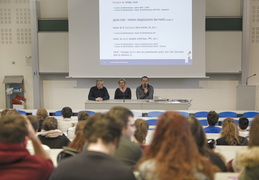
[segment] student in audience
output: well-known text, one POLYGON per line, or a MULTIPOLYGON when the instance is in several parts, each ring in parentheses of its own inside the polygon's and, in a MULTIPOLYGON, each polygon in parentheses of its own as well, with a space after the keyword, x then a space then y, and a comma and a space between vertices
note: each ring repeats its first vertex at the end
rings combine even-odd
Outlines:
MULTIPOLYGON (((75 134, 76 124, 75 126, 68 128, 67 133, 67 137, 71 140, 73 140, 75 136, 75 134)), ((81 111, 79 112, 77 118, 78 116, 78 122, 81 121, 88 120, 86 119, 90 116, 89 115, 86 111, 81 111)))
POLYGON ((41 131, 44 120, 49 116, 48 112, 45 108, 41 108, 37 110, 36 116, 39 121, 39 125, 38 132, 40 132, 41 131))
POLYGON ((118 83, 119 85, 119 89, 118 87, 115 91, 114 99, 131 99, 131 89, 128 87, 126 87, 126 80, 124 79, 119 79, 118 83))
POLYGON ((62 113, 63 119, 59 120, 58 123, 58 129, 59 129, 64 133, 65 133, 66 136, 67 134, 67 132, 68 128, 73 127, 75 125, 76 121, 73 121, 71 118, 71 117, 73 114, 73 112, 71 108, 69 107, 65 107, 62 109, 62 113))
POLYGON ((85 143, 85 139, 83 130, 85 125, 87 121, 88 120, 81 120, 77 123, 75 131, 75 137, 72 142, 67 146, 69 147, 63 147, 63 151, 60 152, 57 158, 58 163, 62 160, 66 158, 77 154, 83 150, 85 143))
POLYGON ((197 147, 193 138, 191 134, 190 127, 188 121, 185 117, 180 114, 176 112, 168 111, 160 116, 157 124, 155 133, 152 141, 150 146, 145 153, 143 157, 138 165, 137 169, 139 173, 138 179, 143 180, 165 180, 169 179, 184 180, 192 180, 197 179, 202 180, 209 179, 213 179, 214 174, 218 169, 216 166, 212 165, 210 161, 199 153, 197 147))
POLYGON ((248 145, 248 140, 246 138, 239 136, 239 135, 238 131, 237 126, 234 119, 232 118, 226 118, 223 122, 221 134, 220 133, 220 138, 215 141, 217 141, 217 145, 248 145))
POLYGON ((97 113, 89 118, 84 128, 85 138, 88 144, 87 151, 83 151, 79 154, 75 156, 68 158, 61 162, 51 175, 50 180, 70 180, 74 179, 95 180, 134 180, 135 178, 131 170, 123 164, 112 157, 116 149, 121 134, 122 126, 121 122, 114 118, 105 114, 97 113))
POLYGON ((63 146, 67 146, 70 142, 70 140, 65 136, 61 130, 57 129, 58 126, 57 119, 53 117, 47 117, 43 124, 43 128, 41 132, 38 136, 42 143, 48 146, 52 149, 59 148, 63 148, 63 146))
MULTIPOLYGON (((30 122, 31 123, 33 128, 35 131, 35 133, 38 132, 39 125, 39 121, 36 117, 32 115, 28 115, 27 117, 30 122)), ((26 148, 27 148, 27 149, 30 153, 30 154, 34 155, 34 150, 33 146, 32 141, 28 140, 26 148)), ((47 152, 49 153, 50 152, 50 148, 46 145, 42 144, 43 149, 47 152)))
POLYGON ((138 88, 137 86, 136 93, 137 100, 138 99, 153 99, 154 90, 153 86, 149 85, 149 78, 147 76, 143 76, 141 79, 141 84, 138 88))
POLYGON ((6 113, 5 115, 20 115, 20 114, 17 110, 13 109, 9 109, 6 113))
POLYGON ((133 138, 133 142, 139 143, 140 145, 144 145, 146 141, 146 137, 148 132, 149 126, 147 122, 146 121, 146 120, 141 119, 137 119, 135 122, 136 131, 135 132, 133 138))
POLYGON ((225 163, 223 160, 223 156, 219 154, 214 152, 213 150, 209 149, 207 141, 206 135, 204 132, 203 128, 200 123, 194 116, 190 116, 188 119, 188 122, 189 120, 192 135, 194 138, 198 148, 199 153, 203 156, 209 158, 212 163, 217 166, 219 167, 222 172, 227 172, 227 168, 225 163))
POLYGON ((2 116, 6 115, 6 113, 10 110, 8 109, 3 109, 1 112, 1 116, 0 117, 4 117, 2 116))
POLYGON ((208 127, 204 128, 205 133, 218 133, 222 130, 221 129, 220 127, 216 127, 216 125, 218 121, 219 117, 218 113, 217 113, 214 111, 210 111, 207 116, 207 120, 209 125, 208 127))
POLYGON ((259 116, 257 115, 252 122, 250 129, 249 137, 249 141, 248 148, 240 151, 237 156, 237 163, 244 167, 240 177, 240 180, 254 180, 259 179, 259 134, 259 116))
POLYGON ((239 135, 246 138, 249 138, 249 132, 247 130, 249 124, 249 120, 245 117, 240 117, 238 122, 240 130, 239 131, 239 135))
POLYGON ((129 167, 133 169, 135 165, 141 157, 142 155, 142 150, 139 145, 131 141, 131 139, 133 136, 136 129, 135 128, 135 121, 133 118, 134 116, 132 112, 128 109, 124 107, 117 106, 110 109, 111 110, 107 113, 111 116, 114 117, 120 121, 123 125, 122 131, 122 135, 120 138, 119 142, 118 147, 114 155, 114 157, 122 162, 129 167))
POLYGON ((108 92, 106 88, 105 86, 104 88, 104 81, 99 79, 100 80, 96 80, 96 86, 91 87, 91 88, 88 95, 88 100, 93 100, 98 101, 109 100, 110 97, 108 92))
POLYGON ((34 130, 29 120, 25 117, 21 115, 9 115, 1 118, 0 123, 0 179, 4 180, 11 179, 27 180, 28 179, 38 179, 47 180, 52 171, 54 167, 50 158, 48 154, 44 150, 41 145, 40 141, 36 135, 34 130), (26 148, 27 142, 29 138, 31 140, 35 150, 35 155, 31 156, 26 148))

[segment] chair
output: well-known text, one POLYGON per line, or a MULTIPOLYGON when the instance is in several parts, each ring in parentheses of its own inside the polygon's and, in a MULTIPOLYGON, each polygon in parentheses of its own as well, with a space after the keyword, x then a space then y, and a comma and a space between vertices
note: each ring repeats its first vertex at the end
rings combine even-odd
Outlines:
POLYGON ((208 124, 207 119, 202 119, 200 120, 199 121, 202 126, 208 126, 208 124))
POLYGON ((147 117, 157 117, 164 113, 163 111, 150 111, 149 113, 148 111, 147 117))
POLYGON ((259 112, 254 112, 250 111, 252 112, 245 112, 243 113, 243 117, 249 118, 253 118, 259 114, 259 112))
POLYGON ((55 110, 54 116, 62 116, 62 111, 60 110, 56 111, 55 110))
POLYGON ((86 110, 84 111, 86 112, 90 115, 94 115, 96 113, 94 111, 86 110))
POLYGON ((16 110, 17 112, 23 115, 26 115, 26 111, 20 110, 16 110))
POLYGON ((207 118, 208 112, 209 111, 198 111, 200 112, 195 112, 194 115, 196 118, 207 118))
POLYGON ((189 113, 188 112, 178 111, 176 111, 185 117, 189 117, 189 113))
POLYGON ((219 115, 220 118, 236 118, 237 117, 237 113, 236 112, 228 111, 223 111, 225 112, 220 112, 219 115))
POLYGON ((155 126, 157 123, 158 119, 149 119, 145 122, 147 122, 149 126, 155 126))

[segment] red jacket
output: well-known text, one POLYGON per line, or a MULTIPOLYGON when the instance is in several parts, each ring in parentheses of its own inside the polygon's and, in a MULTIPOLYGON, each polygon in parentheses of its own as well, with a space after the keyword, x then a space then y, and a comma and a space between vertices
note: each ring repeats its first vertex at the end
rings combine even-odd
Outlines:
POLYGON ((15 143, 0 143, 0 179, 9 180, 14 179, 25 180, 32 179, 43 180, 47 179, 50 175, 54 168, 52 161, 36 155, 33 156, 29 154, 29 153, 25 147, 19 144, 15 143))

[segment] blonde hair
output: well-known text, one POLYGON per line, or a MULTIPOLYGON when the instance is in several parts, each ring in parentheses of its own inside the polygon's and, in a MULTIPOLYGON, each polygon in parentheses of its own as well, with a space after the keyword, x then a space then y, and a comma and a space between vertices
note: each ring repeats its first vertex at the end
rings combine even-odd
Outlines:
POLYGON ((236 145, 240 144, 239 136, 238 131, 238 129, 234 119, 232 118, 226 118, 223 122, 221 134, 221 137, 225 137, 227 142, 231 145, 236 145))
POLYGON ((123 81, 126 85, 126 80, 122 78, 120 79, 119 79, 118 83, 119 85, 120 81, 123 81))

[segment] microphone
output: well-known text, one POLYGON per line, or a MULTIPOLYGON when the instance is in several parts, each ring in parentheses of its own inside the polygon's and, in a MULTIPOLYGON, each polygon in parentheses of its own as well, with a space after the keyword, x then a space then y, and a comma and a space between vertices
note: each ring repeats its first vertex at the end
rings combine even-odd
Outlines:
POLYGON ((147 84, 144 84, 144 88, 147 88, 147 84))
POLYGON ((248 85, 248 79, 257 75, 255 74, 252 75, 246 78, 246 85, 248 85))

